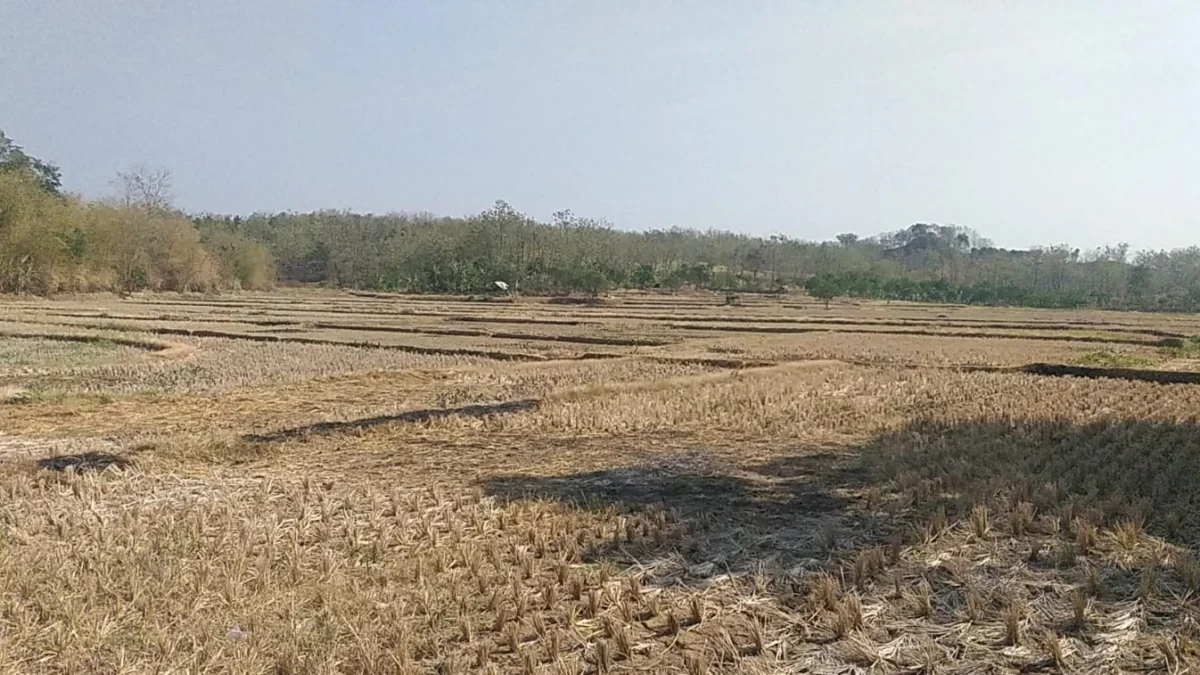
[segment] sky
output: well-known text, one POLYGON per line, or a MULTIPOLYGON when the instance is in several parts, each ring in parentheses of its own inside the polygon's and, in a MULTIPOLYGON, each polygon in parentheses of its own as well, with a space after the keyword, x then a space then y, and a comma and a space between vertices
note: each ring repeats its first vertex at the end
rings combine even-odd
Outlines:
POLYGON ((924 222, 965 225, 1008 247, 1069 243, 1084 248, 1125 241, 1138 249, 1200 245, 1200 2, 1186 1, 954 1, 748 0, 329 0, 0 0, 0 128, 34 155, 61 165, 67 189, 93 198, 109 194, 115 173, 140 163, 172 170, 177 204, 185 210, 236 213, 334 208, 365 212, 426 211, 447 215, 478 213, 500 198, 540 220, 563 208, 631 230, 678 226, 822 240, 848 231, 867 235, 924 222))

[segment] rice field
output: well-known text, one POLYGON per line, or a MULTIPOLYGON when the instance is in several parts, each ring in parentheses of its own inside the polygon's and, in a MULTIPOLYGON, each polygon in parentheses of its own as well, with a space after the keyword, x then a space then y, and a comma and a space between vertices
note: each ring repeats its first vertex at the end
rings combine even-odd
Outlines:
POLYGON ((0 673, 480 673, 542 675, 609 673, 1183 673, 1200 665, 1200 492, 1200 353, 1198 316, 870 303, 824 305, 796 297, 748 296, 619 294, 588 303, 287 290, 211 297, 171 295, 0 300, 0 673))

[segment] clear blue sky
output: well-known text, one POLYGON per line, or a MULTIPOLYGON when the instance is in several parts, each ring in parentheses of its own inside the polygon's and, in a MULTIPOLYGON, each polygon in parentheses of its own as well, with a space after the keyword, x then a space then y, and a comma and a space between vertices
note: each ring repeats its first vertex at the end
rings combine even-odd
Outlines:
POLYGON ((820 239, 848 230, 869 234, 918 222, 955 223, 976 228, 1002 245, 1130 243, 1136 248, 1200 245, 1200 3, 1185 1, 947 2, 503 0, 480 1, 134 0, 0 0, 0 127, 34 154, 61 164, 68 188, 92 197, 106 193, 111 175, 139 161, 173 170, 178 204, 185 209, 236 212, 349 208, 361 211, 424 210, 453 215, 478 212, 500 197, 540 219, 563 207, 631 229, 677 225, 820 239))

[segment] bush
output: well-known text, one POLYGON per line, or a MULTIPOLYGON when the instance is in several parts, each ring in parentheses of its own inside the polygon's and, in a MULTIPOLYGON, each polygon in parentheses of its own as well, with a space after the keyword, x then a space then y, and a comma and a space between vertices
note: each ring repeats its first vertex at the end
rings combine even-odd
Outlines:
POLYGON ((232 239, 230 247, 209 251, 195 226, 182 215, 123 206, 89 203, 45 191, 33 175, 19 171, 0 171, 0 292, 44 294, 63 292, 163 290, 168 291, 211 291, 221 287, 266 288, 273 282, 274 274, 269 255, 262 245, 240 238, 232 239))

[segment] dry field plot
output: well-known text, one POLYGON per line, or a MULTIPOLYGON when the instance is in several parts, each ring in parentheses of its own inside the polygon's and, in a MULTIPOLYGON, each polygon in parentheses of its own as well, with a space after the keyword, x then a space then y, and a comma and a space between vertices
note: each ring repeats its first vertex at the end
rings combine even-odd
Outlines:
POLYGON ((735 307, 712 295, 620 295, 590 305, 297 291, 209 298, 176 296, 0 301, 0 673, 851 673, 1186 672, 1200 664, 1200 491, 1200 384, 1196 317, 879 304, 820 306, 792 298, 745 298, 735 307))

